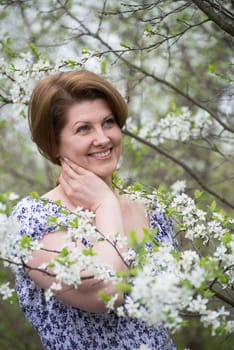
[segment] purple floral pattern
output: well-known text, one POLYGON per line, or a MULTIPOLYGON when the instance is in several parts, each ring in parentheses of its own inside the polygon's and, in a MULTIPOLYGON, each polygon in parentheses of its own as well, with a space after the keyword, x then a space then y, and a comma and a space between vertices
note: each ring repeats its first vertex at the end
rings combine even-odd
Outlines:
MULTIPOLYGON (((132 319, 127 317, 118 317, 114 312, 106 313, 92 313, 83 311, 66 304, 53 297, 48 301, 45 300, 43 289, 38 286, 25 272, 21 267, 16 274, 16 288, 18 295, 20 305, 26 317, 30 323, 37 331, 40 336, 43 345, 46 350, 100 350, 104 349, 109 350, 138 350, 141 344, 146 344, 151 350, 175 350, 176 348, 172 342, 167 331, 163 326, 156 328, 150 327, 146 324, 136 319, 132 319)), ((54 231, 56 227, 51 227, 48 223, 48 217, 57 216, 66 221, 64 214, 60 212, 57 204, 50 201, 46 204, 43 201, 26 197, 20 201, 11 214, 16 217, 21 224, 21 234, 25 234, 30 236, 34 239, 38 239, 47 233, 54 231)), ((150 212, 150 229, 157 228, 156 240, 162 242, 169 242, 175 246, 176 242, 173 236, 173 228, 170 221, 158 210, 155 209, 150 212)))

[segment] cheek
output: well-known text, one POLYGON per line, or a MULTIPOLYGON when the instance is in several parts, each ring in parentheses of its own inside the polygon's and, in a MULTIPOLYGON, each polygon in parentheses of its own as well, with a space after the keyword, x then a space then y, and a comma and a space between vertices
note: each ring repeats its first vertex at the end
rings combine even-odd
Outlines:
POLYGON ((119 158, 121 153, 122 147, 122 136, 121 132, 118 136, 117 138, 116 136, 115 144, 117 155, 119 158))
POLYGON ((70 142, 67 140, 65 140, 61 142, 59 149, 60 156, 65 157, 67 156, 68 158, 73 153, 77 152, 75 143, 74 145, 70 142))
POLYGON ((120 129, 118 128, 116 131, 115 136, 115 140, 116 144, 117 144, 121 145, 122 141, 122 133, 120 129))

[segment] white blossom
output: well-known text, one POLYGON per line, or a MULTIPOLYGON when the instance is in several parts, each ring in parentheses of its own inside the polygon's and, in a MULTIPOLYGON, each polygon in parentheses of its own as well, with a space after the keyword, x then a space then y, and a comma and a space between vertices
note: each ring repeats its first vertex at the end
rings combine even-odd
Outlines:
MULTIPOLYGON (((218 245, 214 253, 214 258, 218 259, 216 260, 218 261, 222 261, 224 268, 226 268, 233 265, 234 259, 234 237, 232 237, 232 241, 228 244, 228 247, 226 246, 222 243, 220 243, 219 247, 218 245)), ((234 274, 233 273, 230 269, 229 273, 232 274, 230 273, 234 274)), ((232 270, 234 270, 233 267, 232 270)))
POLYGON ((173 194, 177 195, 184 191, 186 187, 186 182, 183 180, 179 181, 177 181, 171 186, 172 192, 173 194))
POLYGON ((188 307, 188 311, 194 312, 198 312, 203 314, 207 309, 207 304, 209 300, 206 298, 202 298, 201 295, 199 295, 194 299, 192 299, 188 307))
POLYGON ((233 334, 234 332, 234 320, 229 320, 226 322, 226 326, 225 329, 226 327, 226 332, 229 334, 233 334))
MULTIPOLYGON (((221 222, 225 221, 224 220, 224 218, 222 214, 217 212, 215 212, 214 211, 213 216, 215 219, 220 221, 221 222)), ((233 222, 234 224, 234 220, 233 218, 233 222)))
POLYGON ((14 192, 10 192, 8 196, 8 199, 11 201, 15 201, 13 200, 19 199, 19 195, 18 194, 14 192))
POLYGON ((182 107, 180 113, 171 113, 162 118, 157 122, 157 126, 153 131, 146 128, 142 130, 147 136, 148 132, 152 141, 152 138, 155 144, 161 144, 168 140, 180 141, 184 142, 190 139, 196 139, 201 137, 205 137, 208 133, 208 131, 212 122, 210 117, 207 113, 203 112, 198 112, 194 115, 187 107, 182 107))
POLYGON ((227 231, 226 229, 222 227, 221 223, 216 221, 217 220, 210 220, 212 221, 208 222, 207 226, 209 234, 213 236, 215 238, 221 239, 226 232, 227 231))
POLYGON ((134 249, 129 248, 127 251, 122 253, 122 256, 125 262, 126 261, 128 263, 130 263, 134 261, 135 258, 136 260, 136 251, 135 253, 134 249))
POLYGON ((216 335, 216 331, 222 324, 225 319, 226 316, 229 316, 229 311, 225 310, 224 305, 217 310, 207 310, 205 314, 201 316, 201 320, 204 326, 206 327, 211 326, 212 328, 212 335, 216 335))
POLYGON ((0 202, 0 211, 5 212, 5 211, 7 208, 6 204, 4 204, 0 202))
MULTIPOLYGON (((209 297, 205 297, 202 293, 202 286, 208 286, 214 281, 218 268, 228 281, 223 280, 220 288, 230 288, 234 282, 234 271, 232 267, 234 259, 234 238, 228 230, 232 219, 215 212, 210 214, 198 208, 194 200, 183 192, 184 186, 182 182, 179 187, 174 186, 174 193, 170 194, 170 206, 180 225, 185 237, 191 240, 191 246, 196 247, 195 239, 200 238, 205 245, 212 239, 211 254, 203 259, 198 249, 189 249, 179 252, 175 251, 170 244, 165 243, 146 249, 143 257, 138 255, 137 251, 132 247, 122 254, 123 260, 133 268, 134 274, 129 281, 131 290, 125 298, 125 303, 117 309, 117 315, 135 317, 155 327, 163 323, 173 333, 182 326, 183 319, 180 312, 198 313, 205 327, 211 326, 213 334, 219 332, 220 327, 225 328, 227 333, 231 333, 234 327, 228 311, 223 308, 212 309, 209 297)), ((116 232, 103 233, 98 231, 94 224, 95 214, 80 207, 73 214, 61 207, 64 214, 61 219, 51 218, 51 224, 66 226, 67 230, 66 240, 61 252, 50 261, 39 266, 40 269, 54 277, 53 282, 45 293, 47 300, 55 294, 59 294, 64 288, 79 287, 84 277, 115 284, 127 281, 123 278, 118 277, 112 266, 99 263, 98 258, 92 246, 104 240, 118 251, 127 244, 127 238, 116 232), (90 244, 82 251, 77 248, 77 243, 84 239, 90 244)), ((30 237, 18 234, 20 227, 16 220, 9 220, 5 214, 0 214, 0 258, 17 265, 21 266, 22 260, 30 266, 31 251, 44 248, 37 240, 33 241, 30 237)), ((157 191, 150 197, 143 191, 133 191, 138 193, 131 195, 129 188, 130 199, 137 200, 142 196, 147 203, 161 205, 166 214, 168 205, 164 199, 157 198, 157 191)), ((11 296, 13 292, 7 284, 0 291, 6 298, 11 296)), ((117 295, 113 295, 107 303, 109 310, 113 309, 117 295)), ((8 200, 15 200, 18 196, 8 195, 8 200)))
POLYGON ((115 304, 118 298, 118 294, 116 293, 112 296, 111 297, 106 304, 106 306, 109 312, 110 311, 115 309, 115 304))
POLYGON ((7 283, 0 285, 0 293, 2 296, 3 300, 7 300, 7 299, 12 297, 12 296, 15 291, 14 289, 10 287, 10 283, 9 282, 5 282, 7 283))

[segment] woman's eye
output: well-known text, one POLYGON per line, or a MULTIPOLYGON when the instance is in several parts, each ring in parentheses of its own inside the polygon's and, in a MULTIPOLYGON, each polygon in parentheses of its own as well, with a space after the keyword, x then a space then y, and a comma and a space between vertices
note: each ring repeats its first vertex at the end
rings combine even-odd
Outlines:
POLYGON ((88 125, 85 125, 78 127, 76 131, 76 133, 87 133, 89 130, 89 126, 88 125))
POLYGON ((115 124, 115 120, 112 116, 111 118, 109 118, 104 121, 104 125, 109 126, 111 126, 115 124))

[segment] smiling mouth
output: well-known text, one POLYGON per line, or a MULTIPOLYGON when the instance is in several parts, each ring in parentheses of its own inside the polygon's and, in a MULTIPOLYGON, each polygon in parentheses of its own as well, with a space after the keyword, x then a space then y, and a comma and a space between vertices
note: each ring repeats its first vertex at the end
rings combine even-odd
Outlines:
POLYGON ((90 154, 90 156, 91 156, 98 159, 104 159, 110 156, 111 154, 112 148, 107 150, 106 151, 94 153, 90 154))

